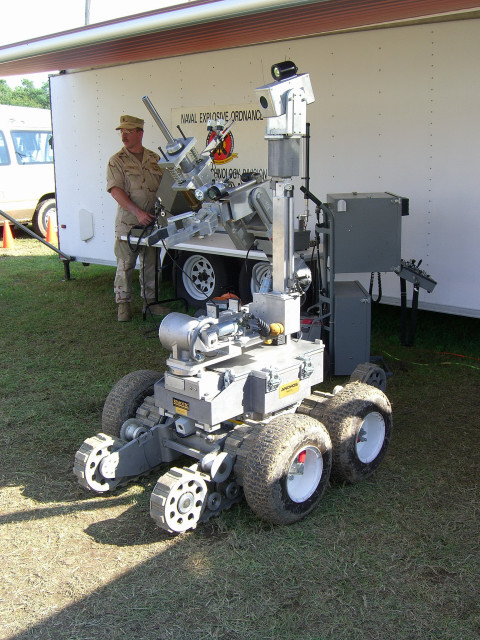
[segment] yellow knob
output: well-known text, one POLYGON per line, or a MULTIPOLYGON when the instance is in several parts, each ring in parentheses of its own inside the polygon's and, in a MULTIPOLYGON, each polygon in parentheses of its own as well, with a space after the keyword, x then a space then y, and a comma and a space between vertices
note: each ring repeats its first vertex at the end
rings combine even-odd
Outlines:
POLYGON ((275 336, 277 336, 283 333, 284 333, 284 326, 280 323, 276 322, 278 323, 274 323, 270 324, 270 335, 275 336))

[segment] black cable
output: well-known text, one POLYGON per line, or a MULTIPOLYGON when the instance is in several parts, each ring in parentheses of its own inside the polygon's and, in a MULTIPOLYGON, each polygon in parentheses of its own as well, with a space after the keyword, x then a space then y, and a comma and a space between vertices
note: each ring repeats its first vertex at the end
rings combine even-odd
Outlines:
MULTIPOLYGON (((145 303, 147 310, 148 308, 148 302, 146 297, 145 276, 145 247, 141 246, 141 241, 146 235, 148 230, 154 226, 155 220, 142 227, 138 226, 134 226, 130 228, 127 234, 127 244, 129 248, 132 253, 140 255, 142 252, 142 271, 143 293, 143 300, 145 303), (137 240, 136 244, 134 247, 131 241, 132 233, 132 229, 140 229, 141 228, 142 230, 139 236, 136 236, 137 240)), ((153 320, 153 314, 150 312, 151 316, 153 320)))
POLYGON ((406 346, 407 340, 407 298, 406 281, 404 278, 400 278, 400 288, 401 296, 400 294, 401 308, 401 335, 400 339, 402 346, 406 346))
POLYGON ((378 290, 378 295, 376 299, 373 298, 372 294, 373 290, 374 278, 374 272, 371 272, 370 280, 369 293, 371 300, 373 304, 377 304, 380 303, 382 296, 382 291, 381 276, 380 272, 377 272, 378 290))
MULTIPOLYGON (((147 246, 141 245, 141 242, 146 235, 150 235, 150 232, 154 227, 158 217, 158 213, 155 219, 147 225, 140 227, 139 226, 133 227, 128 231, 127 238, 127 243, 131 252, 139 255, 142 254, 142 271, 143 293, 143 301, 145 305, 144 313, 148 312, 157 330, 159 327, 155 320, 154 314, 150 310, 146 292, 145 281, 145 263, 147 246), (137 242, 135 246, 131 243, 132 231, 134 229, 138 229, 141 228, 142 230, 140 234, 137 238, 137 242)), ((155 252, 155 278, 157 278, 157 263, 158 257, 155 252)), ((177 299, 172 297, 172 299, 164 300, 161 302, 169 302, 177 299)), ((184 299, 186 310, 188 310, 188 304, 184 299)), ((155 292, 157 290, 157 284, 156 282, 155 292)), ((155 303, 159 303, 161 301, 156 300, 155 303)), ((164 244, 164 246, 168 254, 168 252, 164 244)))
MULTIPOLYGON (((316 250, 316 258, 317 280, 317 285, 318 289, 315 293, 317 298, 322 294, 323 288, 323 284, 321 267, 320 246, 320 236, 319 232, 315 229, 315 245, 312 249, 312 257, 313 257, 315 248, 316 250)), ((315 210, 318 228, 320 225, 320 209, 317 205, 315 210)))
POLYGON ((413 288, 412 303, 410 318, 410 323, 408 323, 407 308, 407 302, 406 281, 404 278, 400 278, 401 296, 401 342, 402 346, 413 347, 417 321, 418 310, 419 290, 420 288, 418 284, 414 284, 413 288))
POLYGON ((413 287, 412 302, 411 322, 410 326, 409 339, 408 346, 413 346, 416 328, 418 311, 419 293, 420 287, 416 282, 413 287))
POLYGON ((250 252, 255 246, 256 248, 257 240, 255 239, 249 248, 246 254, 244 261, 245 272, 248 273, 248 265, 247 267, 248 257, 250 252))
POLYGON ((264 337, 268 337, 270 334, 270 325, 266 322, 260 318, 256 318, 257 326, 260 336, 264 337))
POLYGON ((127 243, 129 248, 132 253, 136 253, 140 248, 140 243, 146 234, 147 230, 154 226, 154 221, 143 227, 139 226, 134 226, 129 229, 127 236, 127 243), (131 242, 132 232, 133 229, 143 229, 139 237, 138 235, 138 240, 136 246, 134 247, 131 242))

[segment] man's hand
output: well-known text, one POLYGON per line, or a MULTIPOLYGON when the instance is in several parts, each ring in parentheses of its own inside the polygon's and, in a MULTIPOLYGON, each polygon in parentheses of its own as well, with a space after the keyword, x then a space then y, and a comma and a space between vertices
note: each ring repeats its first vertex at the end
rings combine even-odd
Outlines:
POLYGON ((154 215, 143 210, 132 202, 132 201, 123 189, 119 187, 113 187, 109 192, 119 205, 134 215, 138 220, 140 225, 146 226, 154 220, 154 215))
POLYGON ((137 211, 132 213, 134 213, 134 214, 137 218, 141 226, 146 226, 153 221, 155 216, 154 215, 142 210, 141 209, 137 207, 137 211))

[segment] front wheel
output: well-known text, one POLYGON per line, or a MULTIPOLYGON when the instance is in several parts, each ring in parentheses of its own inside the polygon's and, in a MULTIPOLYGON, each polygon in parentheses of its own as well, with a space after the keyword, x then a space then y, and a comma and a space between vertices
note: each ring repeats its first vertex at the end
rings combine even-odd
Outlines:
POLYGON ((180 257, 175 267, 175 275, 176 295, 180 298, 184 298, 190 306, 197 308, 204 307, 207 301, 229 291, 231 278, 227 268, 226 259, 215 255, 191 254, 187 253, 180 257))
POLYGON ((322 419, 330 435, 333 447, 333 455, 332 478, 351 483, 355 483, 367 478, 376 471, 386 454, 392 433, 392 415, 390 402, 384 393, 379 389, 361 382, 353 382, 348 384, 326 404, 322 419))
POLYGON ((265 426, 261 427, 250 448, 250 454, 245 463, 243 471, 243 486, 246 499, 251 509, 261 518, 274 524, 288 524, 298 521, 312 511, 320 500, 328 483, 332 460, 332 448, 329 435, 321 423, 308 416, 296 414, 286 414, 275 418, 265 426))

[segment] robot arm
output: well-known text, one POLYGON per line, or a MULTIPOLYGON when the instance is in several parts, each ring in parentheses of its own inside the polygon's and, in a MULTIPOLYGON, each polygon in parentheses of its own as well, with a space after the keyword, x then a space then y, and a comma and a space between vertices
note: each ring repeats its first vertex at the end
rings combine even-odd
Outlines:
POLYGON ((148 98, 144 96, 143 101, 167 141, 165 149, 159 148, 162 155, 159 165, 169 172, 173 181, 170 190, 188 193, 188 198, 192 205, 191 211, 170 217, 167 226, 155 230, 147 239, 147 244, 151 246, 161 242, 169 248, 186 241, 195 236, 205 236, 213 234, 221 223, 237 248, 247 251, 257 239, 259 248, 271 256, 272 200, 268 183, 262 183, 257 176, 247 176, 244 183, 234 188, 227 183, 216 182, 212 167, 212 154, 226 137, 233 121, 226 123, 219 121, 215 127, 212 122, 208 122, 208 128, 211 133, 211 140, 205 149, 199 155, 195 148, 196 139, 184 137, 174 138, 148 98))
MULTIPOLYGON (((158 164, 169 171, 173 180, 172 190, 187 193, 192 206, 192 212, 171 217, 167 227, 153 232, 147 240, 148 245, 153 245, 161 241, 169 248, 198 235, 212 235, 221 223, 237 248, 247 251, 254 246, 265 253, 270 259, 273 255, 273 197, 270 183, 263 182, 256 176, 247 176, 243 184, 233 187, 227 183, 216 182, 212 167, 214 150, 223 143, 233 122, 217 121, 216 126, 209 120, 210 143, 199 155, 195 148, 196 138, 186 138, 179 127, 182 137, 174 138, 149 99, 146 95, 142 100, 167 141, 165 149, 159 148, 163 157, 158 164)), ((272 67, 273 83, 260 87, 256 91, 267 125, 265 138, 269 141, 269 173, 275 181, 299 174, 298 157, 299 140, 306 132, 306 106, 315 100, 308 74, 297 75, 297 67, 292 61, 284 61, 272 67)), ((279 255, 277 265, 283 260, 293 265, 293 255, 279 255)), ((293 254, 293 237, 281 249, 293 254)))
POLYGON ((152 246, 156 245, 160 242, 167 248, 171 248, 196 236, 204 236, 213 234, 218 227, 218 209, 211 207, 203 207, 196 211, 192 211, 174 216, 170 216, 167 225, 159 228, 152 232, 146 239, 147 245, 152 246))

